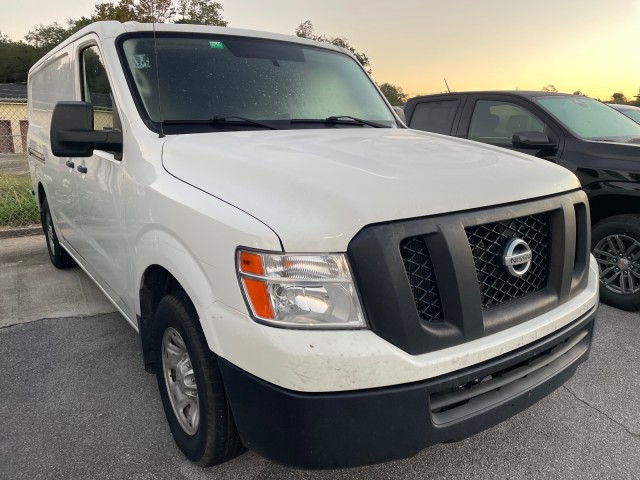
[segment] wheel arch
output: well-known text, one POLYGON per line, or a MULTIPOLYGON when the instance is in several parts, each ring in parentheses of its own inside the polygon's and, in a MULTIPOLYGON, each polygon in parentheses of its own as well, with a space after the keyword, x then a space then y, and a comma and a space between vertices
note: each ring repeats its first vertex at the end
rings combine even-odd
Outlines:
POLYGON ((44 198, 46 197, 46 193, 42 181, 38 181, 37 192, 37 201, 38 207, 41 211, 44 198))
POLYGON ((42 181, 38 181, 36 197, 36 201, 40 215, 40 221, 42 228, 44 234, 45 232, 45 226, 43 221, 41 217, 42 216, 43 202, 46 197, 46 193, 42 181))
MULTIPOLYGON (((138 243, 141 247, 136 254, 136 276, 139 280, 138 287, 136 314, 145 368, 150 373, 154 373, 154 354, 153 350, 154 318, 158 304, 163 297, 177 291, 184 292, 191 302, 198 315, 199 319, 203 318, 205 308, 215 300, 210 282, 195 257, 175 236, 163 231, 146 232, 138 243)), ((207 338, 208 345, 213 345, 213 339, 207 338)), ((206 332, 211 329, 202 329, 206 332)))
MULTIPOLYGON (((169 294, 180 291, 184 292, 184 289, 178 280, 167 269, 162 266, 157 264, 152 264, 142 274, 139 291, 140 313, 137 317, 140 338, 145 369, 148 373, 155 373, 155 353, 153 348, 154 328, 154 321, 155 313, 162 298, 169 294)), ((188 297, 192 303, 191 297, 188 297)))
POLYGON ((589 201, 591 216, 591 221, 593 225, 606 218, 621 215, 640 214, 640 192, 636 193, 631 189, 627 195, 622 189, 615 193, 603 193, 595 195, 590 195, 589 201))

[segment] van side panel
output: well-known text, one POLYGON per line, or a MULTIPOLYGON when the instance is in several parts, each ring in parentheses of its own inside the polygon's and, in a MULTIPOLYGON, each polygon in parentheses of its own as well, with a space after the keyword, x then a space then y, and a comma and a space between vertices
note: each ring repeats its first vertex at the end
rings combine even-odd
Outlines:
MULTIPOLYGON (((28 98, 29 122, 28 143, 30 152, 29 159, 34 181, 43 183, 59 238, 63 244, 76 243, 80 240, 80 213, 78 207, 77 190, 71 177, 74 172, 66 166, 67 158, 54 157, 50 148, 50 127, 53 108, 57 102, 76 99, 73 63, 73 46, 69 45, 41 63, 32 70, 29 77, 28 98)), ((36 183, 33 191, 38 191, 36 183)))

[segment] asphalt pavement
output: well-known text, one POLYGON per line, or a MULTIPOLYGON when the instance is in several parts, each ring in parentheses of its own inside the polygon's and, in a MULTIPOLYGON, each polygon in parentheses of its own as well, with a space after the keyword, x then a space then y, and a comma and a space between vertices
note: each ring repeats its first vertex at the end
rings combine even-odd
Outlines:
POLYGON ((0 478, 15 479, 21 478, 240 479, 538 479, 639 479, 640 467, 640 315, 601 306, 591 356, 571 381, 532 407, 504 423, 461 442, 431 447, 410 459, 354 469, 329 471, 302 471, 280 466, 250 452, 222 465, 203 470, 193 465, 175 447, 165 420, 154 376, 144 373, 137 334, 113 308, 78 267, 62 272, 49 265, 42 236, 29 239, 0 239, 0 426, 0 478))

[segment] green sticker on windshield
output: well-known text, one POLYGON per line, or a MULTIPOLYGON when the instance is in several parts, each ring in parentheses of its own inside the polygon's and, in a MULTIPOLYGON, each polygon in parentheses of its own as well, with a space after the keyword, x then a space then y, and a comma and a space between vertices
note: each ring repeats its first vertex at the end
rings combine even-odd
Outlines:
POLYGON ((219 41, 210 41, 209 44, 211 49, 224 49, 224 45, 219 41))

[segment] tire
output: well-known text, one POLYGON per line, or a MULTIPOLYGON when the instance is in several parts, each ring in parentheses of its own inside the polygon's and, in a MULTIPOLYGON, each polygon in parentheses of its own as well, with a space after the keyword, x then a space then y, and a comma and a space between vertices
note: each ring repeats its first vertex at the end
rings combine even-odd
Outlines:
POLYGON ((602 302, 619 309, 632 311, 640 309, 640 215, 619 215, 602 220, 593 227, 592 236, 592 251, 598 263, 600 282, 600 297, 602 302))
POLYGON ((195 310, 188 296, 182 292, 175 292, 161 299, 155 315, 154 330, 154 348, 156 356, 156 377, 166 417, 176 444, 186 457, 199 466, 207 467, 225 462, 245 451, 238 435, 232 413, 226 397, 216 357, 208 347, 195 310))
POLYGON ((45 196, 41 210, 41 222, 45 237, 49 256, 51 262, 57 269, 63 269, 71 267, 75 265, 75 262, 68 252, 62 248, 59 242, 49 207, 47 198, 45 196))

